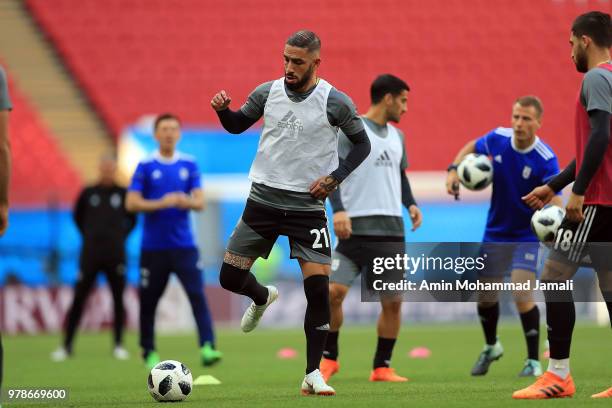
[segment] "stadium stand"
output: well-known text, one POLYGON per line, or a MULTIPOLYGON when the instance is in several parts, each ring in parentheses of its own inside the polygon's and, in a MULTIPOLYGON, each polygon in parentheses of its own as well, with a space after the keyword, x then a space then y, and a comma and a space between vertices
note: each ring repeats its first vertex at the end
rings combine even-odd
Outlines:
POLYGON ((103 153, 111 150, 114 141, 109 135, 105 126, 88 102, 88 98, 67 71, 64 63, 45 36, 21 0, 0 0, 0 57, 8 70, 12 72, 19 85, 20 93, 26 96, 30 105, 36 108, 37 115, 51 133, 57 145, 84 181, 91 182, 98 172, 98 159, 103 153))
POLYGON ((11 114, 10 129, 13 165, 10 196, 12 205, 21 208, 38 208, 45 207, 51 202, 61 205, 72 205, 81 183, 80 177, 67 160, 63 153, 57 146, 53 137, 39 118, 37 114, 12 80, 9 73, 9 83, 14 109, 11 114))
POLYGON ((466 139, 483 134, 495 126, 509 122, 509 107, 515 98, 523 94, 537 94, 544 100, 546 112, 542 133, 558 152, 562 163, 567 163, 572 147, 566 143, 575 93, 579 77, 569 59, 568 28, 573 16, 588 9, 588 1, 550 0, 535 2, 528 0, 472 1, 468 8, 462 0, 438 0, 413 2, 353 0, 328 2, 321 0, 292 5, 291 17, 272 0, 207 3, 206 8, 197 0, 54 0, 27 0, 28 6, 115 135, 143 114, 171 110, 176 112, 188 123, 218 125, 214 113, 209 107, 210 97, 221 88, 227 89, 233 97, 235 109, 257 84, 282 75, 281 45, 290 32, 306 27, 320 33, 323 43, 321 75, 353 97, 359 108, 364 109, 368 102, 367 84, 380 72, 391 72, 407 79, 412 87, 408 119, 402 125, 408 136, 411 170, 445 169, 450 158, 466 139), (421 37, 425 27, 435 34, 421 37), (550 64, 558 66, 551 74, 550 64))

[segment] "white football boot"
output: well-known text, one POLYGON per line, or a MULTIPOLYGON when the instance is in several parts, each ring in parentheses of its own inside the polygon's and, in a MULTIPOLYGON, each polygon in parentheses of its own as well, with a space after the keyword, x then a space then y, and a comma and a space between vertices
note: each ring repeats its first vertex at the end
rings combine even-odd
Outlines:
POLYGON ((246 310, 243 315, 241 322, 241 328, 243 332, 249 332, 253 330, 257 325, 267 307, 275 301, 278 297, 278 291, 276 287, 272 286, 265 286, 268 290, 268 297, 267 302, 263 305, 258 306, 253 301, 251 304, 246 310))
POLYGON ((52 361, 57 362, 62 362, 66 360, 71 356, 63 346, 60 346, 50 354, 50 357, 52 361))
POLYGON ((301 387, 301 391, 302 395, 310 395, 333 396, 336 394, 335 390, 331 386, 327 385, 319 369, 317 369, 312 372, 306 375, 302 383, 301 387))
POLYGON ((128 360, 129 358, 129 353, 124 347, 120 346, 116 346, 113 351, 113 355, 115 359, 120 360, 128 360))

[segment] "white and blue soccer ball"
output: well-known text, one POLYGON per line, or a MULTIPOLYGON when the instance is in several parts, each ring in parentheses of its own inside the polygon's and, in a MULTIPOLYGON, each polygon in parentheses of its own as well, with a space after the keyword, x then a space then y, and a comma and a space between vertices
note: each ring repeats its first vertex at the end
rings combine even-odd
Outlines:
POLYGON ((564 209, 560 207, 549 204, 534 213, 531 219, 531 229, 540 241, 545 242, 553 242, 556 233, 564 218, 566 213, 564 209))
POLYGON ((180 362, 172 360, 166 360, 157 364, 151 371, 148 377, 148 388, 150 393, 154 399, 161 402, 182 401, 191 393, 193 382, 191 371, 184 365, 180 362))
POLYGON ((467 189, 477 191, 485 188, 490 185, 493 179, 493 167, 490 159, 485 155, 470 153, 462 160, 457 169, 458 176, 461 182, 467 189))

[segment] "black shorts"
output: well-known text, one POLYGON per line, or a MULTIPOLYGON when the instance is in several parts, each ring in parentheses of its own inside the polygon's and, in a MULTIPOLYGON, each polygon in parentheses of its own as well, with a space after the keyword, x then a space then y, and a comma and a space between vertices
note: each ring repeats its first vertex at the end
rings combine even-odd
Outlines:
POLYGON ((587 205, 583 207, 584 220, 580 223, 574 223, 565 218, 558 229, 553 242, 550 255, 551 259, 580 266, 593 267, 599 270, 612 270, 612 207, 597 205, 587 205))
POLYGON ((249 199, 241 218, 233 232, 229 241, 227 250, 231 253, 252 258, 262 257, 267 258, 278 236, 283 235, 288 237, 291 249, 291 258, 299 258, 306 261, 324 264, 331 264, 331 244, 327 223, 327 217, 325 211, 301 211, 280 209, 265 205, 249 199))

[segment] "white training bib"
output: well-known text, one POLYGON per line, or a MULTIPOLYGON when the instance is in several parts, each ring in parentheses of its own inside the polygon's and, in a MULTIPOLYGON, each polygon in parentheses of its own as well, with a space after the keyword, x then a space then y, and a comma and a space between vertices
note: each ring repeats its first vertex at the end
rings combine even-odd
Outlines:
POLYGON ((327 100, 332 87, 329 83, 322 79, 310 95, 302 102, 294 102, 287 96, 284 85, 284 77, 273 82, 264 110, 264 124, 255 159, 250 169, 249 178, 253 182, 276 188, 299 192, 309 192, 309 187, 316 179, 329 174, 338 167, 338 135, 337 128, 330 125, 327 115, 327 100))
POLYGON ((350 217, 356 217, 378 215, 402 217, 402 204, 400 172, 403 149, 401 138, 396 128, 387 123, 387 137, 383 138, 377 135, 364 122, 364 127, 371 143, 371 151, 367 158, 347 177, 340 187, 341 198, 344 207, 350 217))

